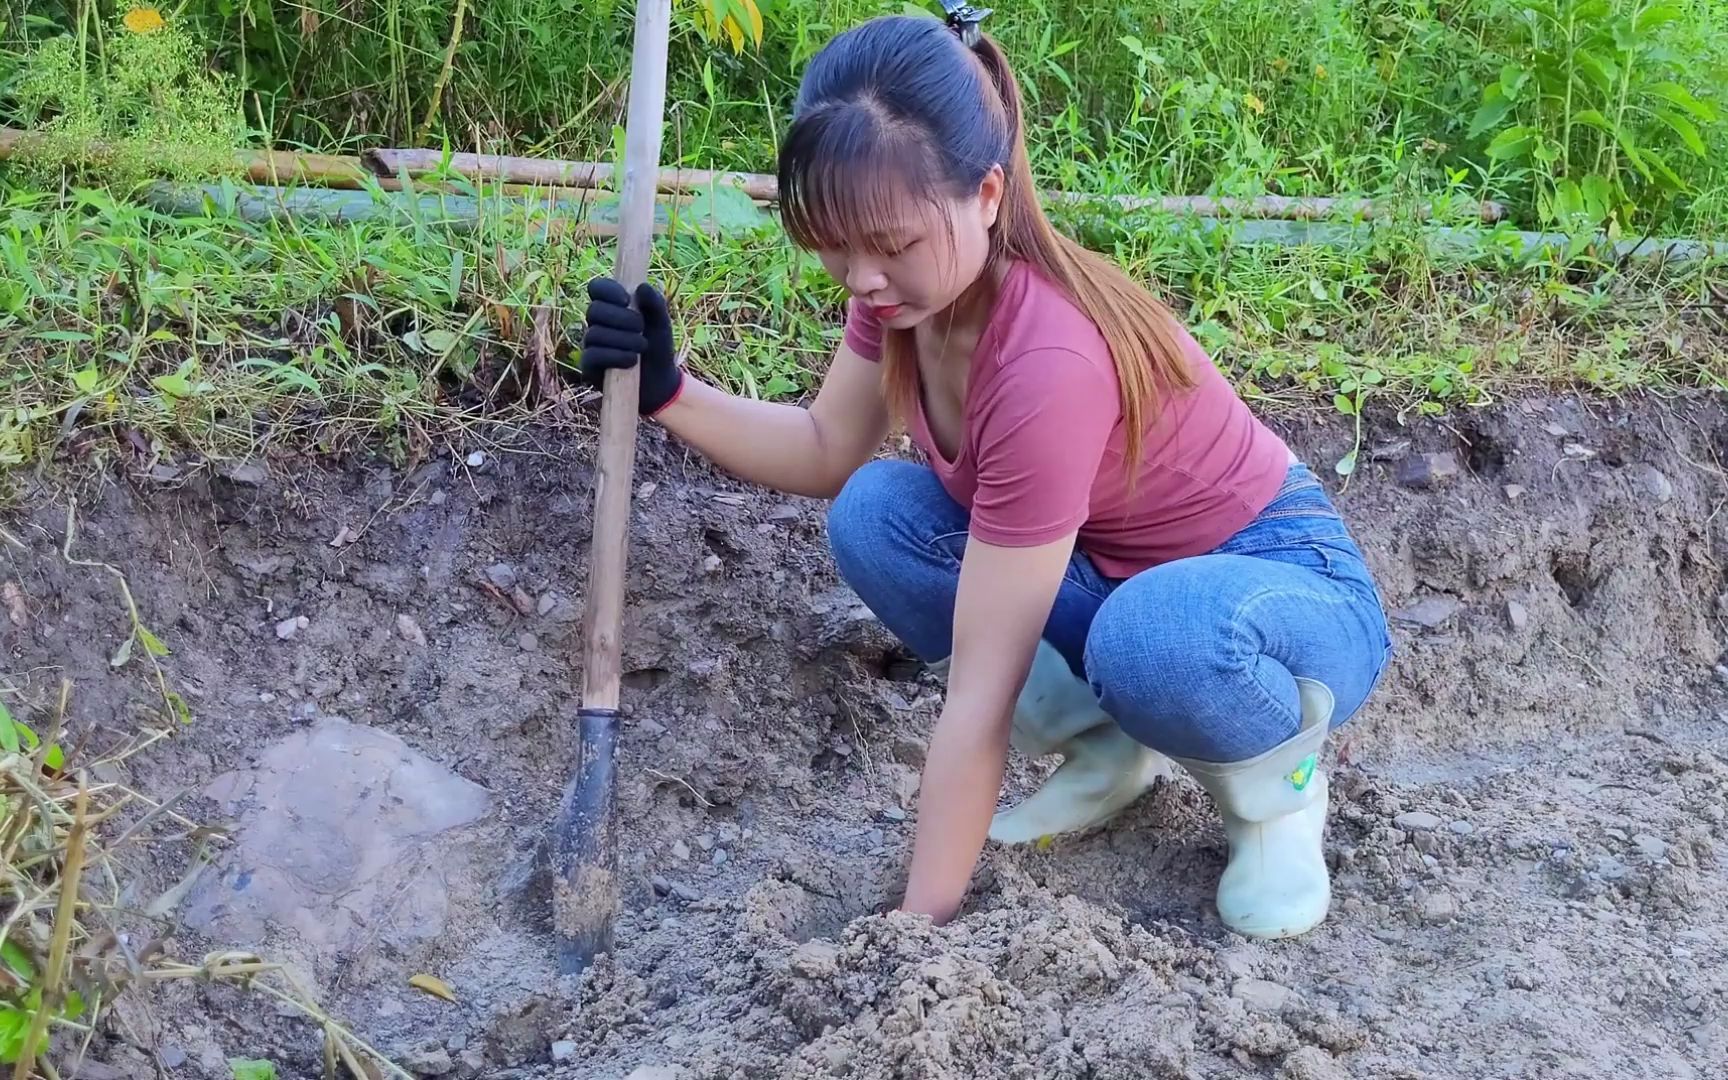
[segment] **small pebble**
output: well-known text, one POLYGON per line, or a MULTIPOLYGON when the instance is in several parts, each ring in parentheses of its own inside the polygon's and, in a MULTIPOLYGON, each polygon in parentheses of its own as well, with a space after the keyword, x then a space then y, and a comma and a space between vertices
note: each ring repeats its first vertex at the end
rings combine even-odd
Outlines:
POLYGON ((1452 922, 1460 915, 1460 906, 1456 898, 1448 892, 1439 891, 1417 896, 1417 914, 1424 923, 1439 925, 1452 922))
POLYGON ((1529 614, 1524 605, 1515 600, 1509 600, 1506 605, 1507 619, 1510 626, 1515 630, 1524 630, 1529 624, 1529 614))
POLYGON ((693 903, 701 898, 700 891, 684 883, 673 883, 672 888, 673 893, 686 902, 693 903))
POLYGON ((1467 836, 1472 835, 1475 830, 1474 826, 1471 822, 1464 820, 1457 820, 1452 822, 1448 826, 1449 830, 1458 835, 1463 836, 1467 836))
POLYGON ((1517 501, 1526 493, 1526 489, 1522 485, 1514 484, 1507 484, 1503 490, 1505 495, 1509 501, 1517 501))
POLYGON ((1394 819, 1394 823, 1400 828, 1409 831, 1430 831, 1437 828, 1442 824, 1442 820, 1434 814, 1421 811, 1411 811, 1400 814, 1394 819))
POLYGON ((427 646, 427 639, 423 631, 414 618, 408 614, 404 613, 398 615, 396 621, 396 629, 399 636, 406 642, 419 646, 427 646))
POLYGON ((697 837, 697 844, 705 851, 711 851, 716 845, 716 840, 712 833, 704 833, 697 837))
POLYGON ((276 700, 276 695, 268 691, 264 691, 259 694, 258 699, 260 702, 268 704, 276 700))
POLYGON ((484 465, 487 459, 486 454, 482 451, 477 450, 469 454, 465 460, 466 464, 471 468, 478 468, 484 465))
POLYGON ((688 860, 691 854, 689 846, 682 839, 674 841, 671 847, 671 853, 673 857, 681 861, 688 860))
POLYGON ((669 880, 662 876, 658 875, 653 875, 650 880, 651 885, 655 893, 662 896, 670 894, 673 890, 673 887, 669 880))
POLYGON ((510 590, 517 584, 517 571, 511 564, 501 562, 489 566, 486 571, 486 575, 491 584, 502 590, 510 590))
POLYGON ((722 866, 729 860, 729 854, 725 848, 716 848, 713 853, 712 858, 712 864, 717 867, 722 866))
POLYGON ((276 636, 281 640, 290 640, 309 625, 309 618, 304 615, 285 619, 277 623, 275 627, 276 636))
POLYGON ((518 645, 523 651, 530 652, 538 651, 539 643, 537 636, 529 632, 525 632, 518 636, 518 645))
POLYGON ((1456 456, 1450 452, 1435 452, 1411 455, 1399 463, 1396 473, 1396 479, 1399 484, 1406 487, 1421 490, 1437 487, 1454 479, 1459 475, 1460 469, 1456 456))
POLYGON ((903 809, 893 806, 885 808, 882 812, 882 816, 889 821, 894 822, 903 822, 906 818, 906 813, 903 809))
POLYGON ((722 561, 719 555, 713 554, 709 554, 704 560, 702 564, 702 568, 705 573, 713 574, 719 571, 722 567, 722 561))
POLYGON ((1294 994, 1290 988, 1267 980, 1247 978, 1237 980, 1231 989, 1231 995, 1242 1002, 1249 1012, 1265 1014, 1276 1014, 1282 1012, 1294 994))
POLYGON ((556 1063, 565 1062, 574 1059, 578 1049, 576 1042, 567 1040, 561 1040, 552 1042, 550 1052, 552 1061, 556 1063))

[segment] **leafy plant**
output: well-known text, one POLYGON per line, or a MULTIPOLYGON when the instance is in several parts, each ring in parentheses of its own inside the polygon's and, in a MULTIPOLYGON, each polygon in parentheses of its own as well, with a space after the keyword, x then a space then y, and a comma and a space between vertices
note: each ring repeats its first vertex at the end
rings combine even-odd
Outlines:
POLYGON ((1625 228, 1638 216, 1640 193, 1671 194, 1688 190, 1689 184, 1671 164, 1672 153, 1682 152, 1708 163, 1711 153, 1699 125, 1714 125, 1721 119, 1717 105, 1694 95, 1682 82, 1688 75, 1678 54, 1664 44, 1662 31, 1684 17, 1681 6, 1661 0, 1640 0, 1626 7, 1605 0, 1535 0, 1517 12, 1515 46, 1497 80, 1487 85, 1469 130, 1472 137, 1494 133, 1484 149, 1490 159, 1532 165, 1541 220, 1576 232, 1610 222, 1625 228))
POLYGON ((103 181, 124 186, 155 176, 185 178, 230 174, 238 170, 234 150, 245 138, 238 85, 230 76, 207 69, 202 51, 188 33, 152 8, 133 8, 119 18, 99 47, 92 42, 85 23, 95 15, 81 3, 78 32, 44 40, 20 59, 20 72, 12 89, 14 120, 35 130, 19 147, 16 160, 42 174, 72 173, 74 179, 103 181))

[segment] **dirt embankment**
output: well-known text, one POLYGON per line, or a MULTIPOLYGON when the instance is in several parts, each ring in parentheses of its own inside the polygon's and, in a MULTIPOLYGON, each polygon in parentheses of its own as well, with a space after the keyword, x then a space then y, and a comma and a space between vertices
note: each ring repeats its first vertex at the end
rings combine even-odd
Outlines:
MULTIPOLYGON (((1330 472, 1354 436, 1340 423, 1278 425, 1334 490, 1397 617, 1398 656, 1376 699, 1332 746, 1341 762, 1329 837, 1338 900, 1331 920, 1303 941, 1264 947, 1229 935, 1208 906, 1224 845, 1209 805, 1188 780, 1163 785, 1108 830, 1032 851, 989 850, 969 914, 943 930, 883 914, 909 847, 936 687, 833 576, 818 506, 742 488, 649 437, 639 480, 625 654, 630 712, 619 759, 625 905, 617 954, 578 986, 554 979, 534 850, 574 755, 578 632, 591 497, 584 445, 536 431, 505 452, 437 459, 410 471, 288 462, 152 482, 112 479, 84 493, 74 554, 124 571, 196 722, 135 766, 133 779, 161 796, 190 787, 185 813, 231 826, 232 839, 162 924, 180 954, 243 943, 291 961, 355 1029, 425 1076, 618 1077, 1604 1076, 1706 1076, 1728 1053, 1728 881, 1722 864, 1728 733, 1722 662, 1728 546, 1728 418, 1715 402, 1591 404, 1568 398, 1527 401, 1434 423, 1376 418, 1347 487, 1330 472), (435 972, 457 989, 454 1006, 407 987, 412 973, 435 972)), ((99 740, 136 723, 153 692, 132 666, 108 673, 126 624, 111 575, 64 561, 65 496, 41 487, 5 523, 0 580, 18 585, 0 624, 14 712, 45 703, 64 674, 78 683, 74 730, 99 740)), ((286 1076, 317 1075, 316 1042, 306 1027, 230 990, 180 987, 128 1004, 94 1055, 124 1076, 224 1077, 226 1056, 275 1056, 286 1076)), ((120 875, 139 909, 186 875, 183 847, 135 852, 120 875)), ((1046 766, 1016 761, 1013 798, 1046 766)))

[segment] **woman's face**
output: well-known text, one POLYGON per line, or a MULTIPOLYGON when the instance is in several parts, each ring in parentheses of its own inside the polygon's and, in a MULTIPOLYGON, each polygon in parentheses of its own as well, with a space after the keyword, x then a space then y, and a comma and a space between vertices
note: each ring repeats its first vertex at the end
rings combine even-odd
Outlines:
POLYGON ((950 307, 981 276, 988 258, 990 231, 997 219, 1003 188, 1002 169, 994 166, 973 196, 962 199, 943 197, 931 202, 908 198, 895 201, 896 210, 868 234, 851 237, 847 246, 817 252, 826 270, 857 299, 870 307, 885 328, 908 330, 950 307))

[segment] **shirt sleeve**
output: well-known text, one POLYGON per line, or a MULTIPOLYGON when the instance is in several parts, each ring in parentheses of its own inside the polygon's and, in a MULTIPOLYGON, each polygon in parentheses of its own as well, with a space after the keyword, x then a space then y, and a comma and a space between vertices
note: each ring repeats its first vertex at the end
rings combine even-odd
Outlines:
POLYGON ((853 297, 848 303, 844 337, 845 344, 860 357, 873 362, 881 360, 883 330, 879 319, 864 305, 853 297))
POLYGON ((1114 369, 1070 349, 1046 348, 1021 353, 1005 364, 974 409, 974 460, 977 476, 970 532, 981 541, 1007 547, 1029 547, 1054 541, 1078 529, 1089 517, 1092 490, 1108 444, 1120 416, 1120 397, 1114 369))

